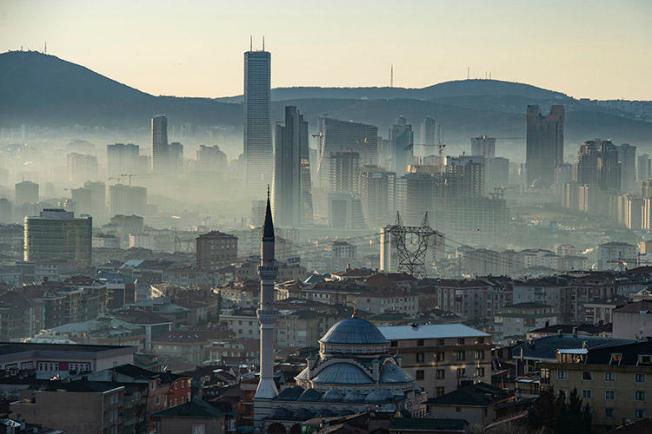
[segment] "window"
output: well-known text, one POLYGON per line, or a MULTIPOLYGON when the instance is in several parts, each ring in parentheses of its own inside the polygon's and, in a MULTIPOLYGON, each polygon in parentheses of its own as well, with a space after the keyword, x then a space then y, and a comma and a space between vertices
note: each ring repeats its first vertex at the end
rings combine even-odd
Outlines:
POLYGON ((445 387, 441 386, 437 386, 435 390, 436 396, 437 397, 443 396, 445 393, 445 387))
POLYGON ((421 352, 417 352, 416 355, 416 359, 417 363, 423 363, 425 360, 425 353, 421 352))
POLYGON ((417 339, 417 346, 424 346, 424 341, 423 339, 419 339, 418 341, 417 339))
POLYGON ((606 373, 605 371, 605 381, 615 381, 615 373, 607 371, 606 373))
POLYGON ((194 424, 192 425, 191 434, 205 434, 206 430, 206 428, 205 424, 194 424))
POLYGON ((485 351, 483 350, 479 350, 477 351, 476 352, 476 360, 484 360, 485 358, 485 351))
POLYGON ((445 339, 442 338, 438 340, 438 345, 445 345, 445 339))
POLYGON ((592 380, 592 373, 589 371, 583 371, 582 375, 582 379, 585 380, 592 380))
POLYGON ((445 378, 445 370, 443 369, 437 369, 436 372, 436 379, 440 380, 445 378))
POLYGON ((478 337, 477 342, 479 344, 483 344, 484 342, 484 337, 478 337))
POLYGON ((459 361, 464 361, 465 359, 465 351, 463 350, 459 351, 457 351, 456 356, 456 360, 459 361))
POLYGON ((390 346, 392 347, 396 347, 398 346, 398 342, 396 341, 391 341, 390 346))
POLYGON ((422 380, 426 379, 425 378, 424 370, 416 370, 416 379, 417 381, 422 380))
POLYGON ((457 342, 459 345, 463 345, 465 343, 465 339, 463 338, 459 338, 458 337, 457 342))
POLYGON ((461 407, 456 407, 456 412, 461 412, 461 407))
POLYGON ((638 357, 638 363, 641 365, 648 365, 652 364, 652 355, 650 355, 640 354, 638 357))
POLYGON ((634 399, 638 401, 645 401, 646 397, 645 391, 635 391, 635 395, 634 399))
POLYGON ((607 390, 606 392, 605 390, 605 400, 615 400, 615 391, 611 390, 607 390))
POLYGON ((484 377, 485 375, 485 368, 483 367, 481 367, 476 369, 476 376, 479 377, 484 377))
POLYGON ((645 417, 645 410, 643 409, 635 409, 634 416, 636 418, 640 419, 645 417))
POLYGON ((560 371, 557 371, 557 378, 560 380, 564 380, 568 379, 568 375, 567 371, 562 370, 558 370, 560 371))
POLYGON ((441 362, 445 360, 445 352, 437 352, 435 358, 437 362, 441 362))
POLYGON ((614 415, 614 408, 610 407, 606 407, 605 410, 605 417, 613 417, 614 415))
POLYGON ((457 378, 461 378, 466 376, 465 368, 457 368, 457 378))
POLYGON ((622 353, 612 353, 611 356, 610 361, 610 365, 619 365, 622 359, 622 353))
POLYGON ((582 393, 582 398, 585 399, 591 399, 592 395, 592 391, 590 390, 583 390, 582 393))
POLYGON ((645 383, 645 374, 643 373, 636 373, 635 376, 635 382, 638 383, 645 383))

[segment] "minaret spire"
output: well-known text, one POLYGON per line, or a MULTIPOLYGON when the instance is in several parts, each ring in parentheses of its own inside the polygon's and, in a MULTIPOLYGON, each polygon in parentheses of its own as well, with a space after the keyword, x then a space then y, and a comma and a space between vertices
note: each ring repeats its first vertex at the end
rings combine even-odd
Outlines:
POLYGON ((275 285, 278 269, 275 259, 275 237, 270 198, 270 191, 268 185, 267 202, 261 244, 261 262, 259 267, 260 285, 260 296, 257 314, 260 326, 260 374, 259 381, 254 398, 254 423, 260 425, 265 417, 269 416, 270 407, 268 403, 279 394, 274 378, 274 369, 273 365, 275 352, 274 343, 276 332, 275 328, 278 315, 274 305, 274 295, 275 285))

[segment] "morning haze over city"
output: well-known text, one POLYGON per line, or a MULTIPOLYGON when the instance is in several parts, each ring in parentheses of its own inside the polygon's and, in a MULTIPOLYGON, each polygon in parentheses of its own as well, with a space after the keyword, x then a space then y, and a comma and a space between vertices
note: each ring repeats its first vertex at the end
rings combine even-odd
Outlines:
POLYGON ((225 433, 316 434, 523 434, 652 433, 652 84, 652 4, 644 0, 526 2, 509 0, 303 1, 164 1, 0 0, 0 432, 55 434, 221 434, 225 433))

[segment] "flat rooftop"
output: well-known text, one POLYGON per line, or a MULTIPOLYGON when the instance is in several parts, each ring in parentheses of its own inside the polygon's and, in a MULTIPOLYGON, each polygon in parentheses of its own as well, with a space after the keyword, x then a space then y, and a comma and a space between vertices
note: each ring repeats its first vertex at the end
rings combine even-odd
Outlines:
POLYGON ((435 324, 412 326, 414 325, 396 326, 382 326, 378 328, 387 340, 425 339, 449 338, 460 337, 488 337, 491 335, 460 323, 453 324, 435 324))
POLYGON ((46 343, 31 343, 9 342, 0 342, 0 356, 3 356, 28 352, 38 351, 49 352, 62 352, 91 353, 112 352, 118 350, 122 350, 135 352, 136 348, 131 346, 99 345, 56 344, 46 343))

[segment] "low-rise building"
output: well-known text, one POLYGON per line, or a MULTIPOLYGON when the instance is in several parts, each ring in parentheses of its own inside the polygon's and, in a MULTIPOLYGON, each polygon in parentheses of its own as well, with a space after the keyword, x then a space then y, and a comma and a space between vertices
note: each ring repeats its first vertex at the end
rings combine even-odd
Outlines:
POLYGON ((558 323, 558 313, 550 306, 539 303, 520 303, 506 306, 495 316, 495 331, 494 340, 499 341, 517 339, 525 336, 528 331, 534 329, 558 323))
POLYGON ((635 339, 652 336, 652 301, 638 301, 640 302, 630 303, 614 309, 613 314, 613 336, 615 337, 635 339))

